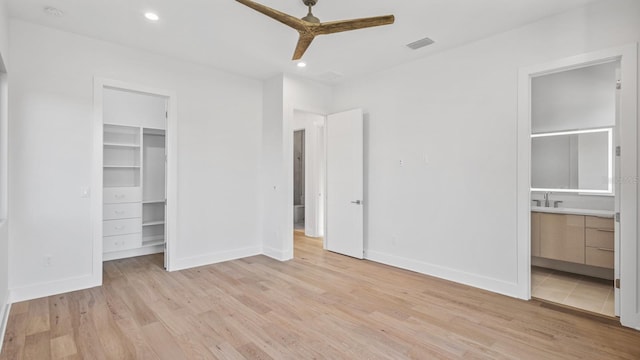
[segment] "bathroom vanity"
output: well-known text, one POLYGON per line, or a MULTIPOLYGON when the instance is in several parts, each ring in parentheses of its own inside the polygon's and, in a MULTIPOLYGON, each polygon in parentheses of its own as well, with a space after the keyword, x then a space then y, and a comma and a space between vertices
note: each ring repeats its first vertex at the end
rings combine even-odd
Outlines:
POLYGON ((614 269, 614 215, 612 211, 538 207, 532 207, 531 218, 531 234, 532 256, 610 269, 614 269))

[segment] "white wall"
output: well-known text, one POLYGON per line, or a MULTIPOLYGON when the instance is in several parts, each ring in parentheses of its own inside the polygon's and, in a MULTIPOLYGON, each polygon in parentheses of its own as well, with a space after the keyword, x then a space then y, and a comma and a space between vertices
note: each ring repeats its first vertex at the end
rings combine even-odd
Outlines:
POLYGON ((2 340, 4 336, 3 320, 5 319, 9 295, 9 255, 8 226, 7 198, 8 194, 7 187, 7 176, 8 108, 8 91, 7 76, 9 60, 9 44, 8 40, 9 28, 8 14, 6 4, 6 0, 0 0, 0 348, 2 345, 2 340))
POLYGON ((0 68, 2 68, 2 64, 4 61, 4 66, 8 69, 9 57, 9 21, 7 4, 7 0, 0 0, 0 55, 0 68))
MULTIPOLYGON (((293 189, 293 132, 296 113, 303 112, 321 115, 327 115, 331 106, 332 96, 332 87, 292 76, 284 76, 283 99, 283 130, 286 136, 284 136, 285 182, 287 189, 293 189)), ((284 222, 285 235, 284 240, 284 248, 286 253, 293 257, 293 207, 289 205, 293 203, 293 191, 288 191, 284 194, 286 197, 287 210, 285 219, 279 219, 280 222, 284 222)))
POLYGON ((538 77, 532 79, 532 133, 540 133, 567 130, 585 129, 615 126, 616 100, 616 70, 619 66, 619 62, 611 62, 538 77))
POLYGON ((283 221, 286 211, 284 201, 286 201, 284 177, 285 171, 283 117, 283 88, 284 84, 282 75, 263 82, 263 111, 261 164, 260 168, 261 180, 261 194, 262 198, 261 209, 262 241, 264 254, 279 260, 287 260, 291 258, 291 254, 285 254, 284 238, 285 230, 283 221))
POLYGON ((324 134, 325 116, 307 112, 299 111, 294 111, 293 126, 293 130, 305 130, 305 170, 305 235, 312 237, 322 237, 324 233, 324 134))
MULTIPOLYGON (((261 253, 258 183, 261 136, 262 87, 258 81, 125 47, 19 21, 11 21, 11 49, 15 65, 11 75, 10 146, 10 207, 12 211, 10 281, 13 298, 19 299, 66 291, 87 285, 83 281, 92 271, 90 199, 80 198, 80 187, 91 185, 93 82, 94 76, 123 81, 176 92, 178 101, 178 215, 175 265, 180 268, 261 253), (42 261, 45 255, 52 255, 52 267, 45 268, 42 261)), ((102 189, 92 189, 93 194, 102 189)))
POLYGON ((293 258, 293 141, 294 115, 296 110, 323 115, 328 113, 332 98, 332 90, 329 86, 287 75, 276 77, 265 82, 262 157, 262 166, 263 216, 262 221, 264 254, 280 260, 287 260, 293 258))
POLYGON ((365 133, 368 152, 366 156, 368 185, 365 196, 368 200, 366 256, 370 259, 426 273, 513 296, 526 297, 527 279, 518 278, 516 216, 517 93, 519 68, 604 48, 635 42, 640 39, 640 2, 633 0, 616 0, 597 3, 386 71, 337 86, 334 96, 334 111, 363 106, 367 115, 365 133))

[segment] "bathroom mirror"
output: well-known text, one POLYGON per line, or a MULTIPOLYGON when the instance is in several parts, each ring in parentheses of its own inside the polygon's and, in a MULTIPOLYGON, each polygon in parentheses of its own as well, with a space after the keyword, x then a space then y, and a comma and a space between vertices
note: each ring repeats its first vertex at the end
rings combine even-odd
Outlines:
POLYGON ((613 137, 611 128, 597 129, 536 134, 531 135, 532 167, 531 171, 532 191, 543 191, 585 193, 613 194, 613 137))

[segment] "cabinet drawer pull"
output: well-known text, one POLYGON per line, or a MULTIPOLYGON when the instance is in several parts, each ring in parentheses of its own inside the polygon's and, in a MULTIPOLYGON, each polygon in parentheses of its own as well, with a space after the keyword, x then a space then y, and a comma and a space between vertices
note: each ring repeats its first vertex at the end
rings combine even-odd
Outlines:
POLYGON ((114 197, 118 199, 122 199, 125 198, 125 195, 123 194, 115 194, 114 197))
POLYGON ((115 214, 122 215, 120 214, 125 214, 125 211, 123 210, 115 210, 115 212, 114 210, 115 214))
POLYGON ((597 231, 602 232, 611 232, 611 233, 615 231, 616 230, 608 229, 596 229, 597 231))
POLYGON ((114 229, 117 230, 122 230, 126 227, 124 226, 114 226, 114 229))
POLYGON ((614 249, 601 248, 597 248, 598 250, 603 251, 610 252, 614 252, 614 249))

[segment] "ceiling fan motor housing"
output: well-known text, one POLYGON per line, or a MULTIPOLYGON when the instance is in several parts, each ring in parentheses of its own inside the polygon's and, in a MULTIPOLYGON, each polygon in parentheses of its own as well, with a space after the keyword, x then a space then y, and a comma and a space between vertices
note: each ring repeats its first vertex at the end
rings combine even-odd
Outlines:
POLYGON ((307 7, 308 5, 309 10, 308 14, 304 17, 303 16, 302 20, 312 23, 319 24, 320 20, 312 14, 312 7, 317 4, 317 0, 303 0, 303 2, 307 7))

